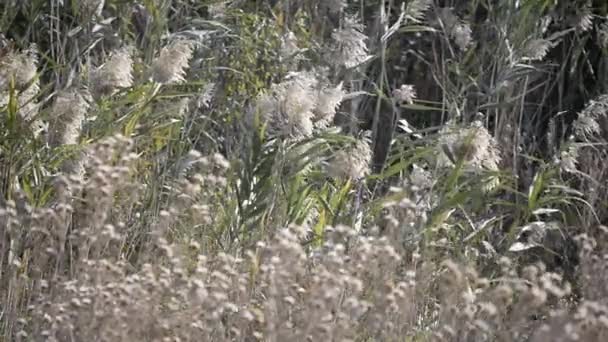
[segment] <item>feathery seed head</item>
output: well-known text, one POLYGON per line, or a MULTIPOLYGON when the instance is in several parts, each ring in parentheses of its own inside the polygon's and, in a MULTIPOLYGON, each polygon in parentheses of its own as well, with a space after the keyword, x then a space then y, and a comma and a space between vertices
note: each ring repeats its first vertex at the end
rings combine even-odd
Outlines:
POLYGON ((0 58, 0 91, 5 91, 9 83, 13 78, 17 89, 22 89, 31 81, 36 77, 38 61, 35 45, 29 49, 21 52, 12 51, 0 58))
POLYGON ((209 4, 208 7, 208 12, 212 19, 220 19, 225 17, 226 13, 226 1, 222 1, 217 3, 209 4))
POLYGON ((368 50, 366 42, 368 38, 363 32, 364 28, 363 24, 359 23, 356 17, 346 17, 344 20, 343 27, 332 33, 332 37, 336 44, 332 55, 334 63, 341 65, 349 69, 356 67, 371 59, 372 56, 368 54, 368 50))
POLYGON ((314 118, 313 118, 315 127, 320 128, 327 128, 332 124, 338 107, 344 99, 345 94, 342 82, 338 86, 325 88, 319 91, 316 105, 314 109, 314 118))
POLYGON ((362 140, 359 140, 351 147, 339 151, 334 155, 330 161, 328 168, 328 172, 331 177, 339 179, 345 179, 358 180, 370 174, 370 164, 372 156, 372 151, 368 143, 362 140))
POLYGON ((461 20, 453 11, 453 9, 444 7, 439 9, 437 15, 442 27, 450 38, 454 40, 455 43, 461 51, 466 51, 471 44, 472 40, 472 31, 469 24, 461 20))
POLYGON ((132 71, 133 73, 133 61, 130 49, 128 48, 123 48, 113 52, 105 63, 94 71, 91 76, 91 85, 92 95, 96 98, 113 95, 121 88, 127 88, 132 86, 133 80, 132 71))
POLYGON ((439 140, 441 149, 439 160, 440 165, 452 165, 462 158, 468 166, 478 170, 482 169, 497 170, 501 159, 497 143, 480 121, 474 121, 470 127, 466 128, 447 127, 442 130, 439 140))
MULTIPOLYGON (((19 92, 17 100, 18 108, 18 113, 22 119, 29 121, 37 114, 39 107, 36 98, 40 90, 39 81, 36 77, 38 60, 37 55, 37 47, 33 45, 25 51, 19 52, 10 52, 6 55, 0 58, 0 107, 7 106, 10 96, 8 90, 11 79, 19 92)), ((33 129, 35 135, 39 133, 43 126, 42 124, 34 124, 38 129, 33 129)))
POLYGON ((454 27, 451 34, 456 44, 461 51, 466 51, 471 44, 472 40, 472 31, 468 23, 460 23, 454 27))
POLYGON ((51 115, 49 137, 49 145, 54 146, 76 144, 80 135, 82 123, 89 108, 91 97, 89 93, 85 91, 70 90, 60 92, 56 97, 51 110, 51 115))
POLYGON ((416 97, 416 92, 414 86, 412 85, 403 84, 400 88, 394 90, 393 93, 393 97, 394 95, 396 101, 400 103, 404 103, 413 104, 413 102, 416 97))
POLYGON ((79 2, 78 15, 83 19, 90 19, 96 16, 101 17, 103 9, 105 4, 105 0, 80 0, 79 2))
POLYGON ((419 22, 423 19, 425 14, 428 10, 432 4, 432 0, 413 0, 408 3, 406 10, 406 18, 414 22, 419 22))
POLYGON ((576 135, 580 138, 590 138, 591 136, 600 134, 603 128, 608 130, 608 127, 602 127, 599 123, 605 123, 608 118, 608 94, 597 97, 597 99, 590 101, 588 105, 580 112, 578 117, 573 124, 576 135))
POLYGON ((152 79, 156 82, 163 84, 181 83, 185 81, 186 70, 189 66, 189 62, 192 57, 193 51, 193 46, 191 42, 184 40, 175 40, 168 45, 162 48, 160 53, 152 65, 152 79))
POLYGON ((528 61, 538 61, 544 59, 547 54, 552 47, 552 43, 550 41, 543 39, 531 39, 525 46, 522 52, 522 59, 528 61))
POLYGON ((294 55, 299 51, 298 42, 296 35, 292 31, 288 31, 282 36, 281 43, 281 58, 286 59, 290 58, 294 55))
POLYGON ((573 143, 569 143, 565 149, 561 151, 559 161, 559 165, 561 170, 568 172, 574 172, 577 170, 578 158, 579 153, 578 152, 578 146, 573 143))
POLYGON ((315 78, 309 73, 295 73, 287 80, 278 84, 273 84, 269 92, 260 96, 257 101, 257 110, 261 115, 264 122, 268 124, 268 131, 271 136, 280 137, 297 140, 310 136, 313 132, 313 111, 315 104, 315 99, 313 90, 313 86, 316 82, 315 78))

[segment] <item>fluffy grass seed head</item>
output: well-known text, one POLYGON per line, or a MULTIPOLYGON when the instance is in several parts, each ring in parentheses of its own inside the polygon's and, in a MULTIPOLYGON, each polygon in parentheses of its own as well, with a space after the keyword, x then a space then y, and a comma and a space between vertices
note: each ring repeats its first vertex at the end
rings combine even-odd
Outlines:
POLYGON ((475 169, 479 169, 498 170, 499 164, 501 160, 499 149, 496 142, 481 121, 476 121, 466 128, 459 128, 449 127, 443 130, 439 140, 441 150, 439 158, 440 165, 454 165, 460 158, 464 158, 465 164, 475 169))
POLYGON ((409 2, 406 8, 406 18, 411 21, 417 23, 423 20, 426 13, 432 5, 432 0, 414 0, 409 2))
POLYGON ((193 51, 193 46, 191 42, 184 40, 175 40, 168 45, 162 48, 158 57, 154 61, 152 65, 152 79, 156 82, 163 84, 181 83, 185 81, 186 70, 189 66, 189 62, 192 57, 193 51))
MULTIPOLYGON (((12 51, 0 58, 0 107, 6 106, 10 100, 9 89, 10 82, 14 82, 15 89, 20 92, 17 99, 18 107, 18 113, 21 118, 27 121, 31 120, 38 112, 39 106, 36 100, 40 89, 39 80, 36 78, 38 65, 37 49, 34 44, 29 48, 20 52, 12 51)), ((42 123, 32 123, 37 127, 33 129, 35 136, 43 129, 42 123)))
POLYGON ((80 0, 79 2, 78 15, 83 19, 88 19, 95 16, 101 17, 103 9, 105 5, 105 0, 80 0))
POLYGON ((414 99, 416 99, 416 91, 413 85, 402 84, 400 88, 396 89, 393 91, 393 95, 396 101, 400 103, 402 103, 413 104, 414 99))
POLYGON ((22 89, 31 81, 36 77, 37 72, 38 60, 35 47, 33 47, 23 52, 12 51, 0 58, 0 91, 5 91, 8 87, 9 83, 13 80, 17 89, 22 89))
POLYGON ((338 179, 344 179, 359 180, 370 174, 370 164, 372 157, 372 151, 370 146, 365 140, 360 140, 350 147, 336 152, 330 161, 328 167, 328 174, 332 177, 338 179))
POLYGON ((538 61, 543 60, 549 51, 553 46, 551 42, 547 40, 539 38, 540 39, 533 39, 527 42, 524 47, 522 51, 522 59, 525 61, 538 61))
POLYGON ((369 38, 363 33, 364 27, 355 17, 345 17, 342 28, 338 29, 332 33, 332 37, 336 45, 335 45, 332 57, 332 62, 350 69, 361 65, 373 57, 368 54, 367 40, 369 38))
POLYGON ((267 130, 270 136, 298 140, 312 135, 314 127, 313 123, 314 111, 316 100, 313 88, 317 81, 311 73, 294 73, 284 82, 272 85, 270 90, 258 98, 256 105, 257 110, 263 120, 268 126, 267 130))
POLYGON ((91 76, 91 84, 90 88, 94 97, 97 98, 104 96, 109 96, 115 94, 119 89, 131 87, 133 83, 133 61, 130 49, 128 48, 123 48, 115 51, 111 54, 105 63, 94 71, 91 76))
POLYGON ((602 130, 602 125, 608 117, 608 94, 606 95, 602 95, 595 99, 589 102, 587 106, 579 113, 578 117, 573 124, 575 134, 582 139, 591 137, 591 136, 600 134, 602 130))
POLYGON ((80 135, 82 123, 89 108, 90 99, 90 95, 87 91, 68 90, 58 93, 52 106, 50 115, 49 144, 53 146, 69 145, 78 143, 78 139, 80 135))
POLYGON ((343 83, 341 83, 335 87, 325 87, 319 91, 314 111, 314 126, 317 128, 326 128, 332 125, 337 109, 342 102, 346 94, 343 89, 343 83))
POLYGON ((471 28, 468 23, 460 23, 455 26, 452 30, 451 34, 454 40, 454 41, 461 51, 466 51, 469 47, 473 41, 472 36, 472 32, 471 28))
POLYGON ((287 31, 281 38, 281 46, 280 55, 282 59, 287 59, 291 58, 299 51, 298 42, 297 36, 291 31, 287 31))

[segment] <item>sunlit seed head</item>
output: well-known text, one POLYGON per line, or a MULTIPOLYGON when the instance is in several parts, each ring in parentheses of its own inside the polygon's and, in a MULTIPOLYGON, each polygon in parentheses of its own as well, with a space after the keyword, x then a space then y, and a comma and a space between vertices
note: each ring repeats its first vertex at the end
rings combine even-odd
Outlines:
POLYGON ((363 33, 364 27, 355 17, 345 17, 342 27, 331 34, 334 41, 333 53, 331 56, 331 62, 345 67, 349 69, 356 67, 371 59, 372 56, 368 54, 368 50, 367 43, 368 37, 363 33))
POLYGON ((414 100, 415 98, 416 100, 416 91, 413 85, 403 84, 400 88, 396 89, 393 91, 393 95, 396 101, 409 104, 413 104, 414 100))
POLYGON ((11 80, 15 82, 15 86, 18 90, 22 90, 36 77, 38 65, 37 49, 34 45, 27 50, 21 52, 13 51, 2 57, 0 57, 0 91, 6 90, 11 80))
POLYGON ((370 164, 372 157, 372 151, 368 143, 362 140, 356 142, 353 146, 336 152, 330 161, 328 167, 328 172, 331 177, 339 179, 345 179, 358 180, 370 174, 371 171, 370 164))
POLYGON ((92 95, 96 98, 103 96, 108 96, 112 95, 120 89, 132 86, 133 80, 133 61, 130 50, 129 48, 123 48, 113 52, 104 64, 95 70, 93 72, 91 76, 91 89, 92 95))
POLYGON ((76 144, 80 135, 82 123, 89 108, 90 98, 90 94, 84 91, 69 90, 60 92, 56 97, 50 112, 49 145, 54 146, 76 144))
POLYGON ((260 115, 263 122, 267 124, 267 129, 270 136, 298 140, 310 136, 313 132, 314 127, 313 122, 313 111, 316 99, 314 93, 313 86, 316 82, 314 76, 308 73, 295 73, 284 82, 272 85, 270 90, 266 93, 261 95, 256 102, 256 110, 260 115))
POLYGON ((186 71, 189 66, 189 62, 192 57, 193 51, 193 46, 191 42, 184 40, 175 40, 168 45, 162 48, 158 57, 154 61, 152 65, 152 79, 156 82, 164 84, 181 83, 185 81, 186 71))
POLYGON ((439 139, 439 148, 440 146, 439 161, 439 165, 453 165, 462 158, 467 166, 477 169, 498 170, 499 165, 501 160, 499 148, 495 140, 480 121, 475 121, 471 126, 466 128, 452 127, 447 127, 443 129, 439 139))
POLYGON ((467 23, 461 23, 457 25, 452 29, 452 36, 456 44, 461 51, 466 51, 472 43, 472 31, 470 27, 467 23))
POLYGON ((337 109, 344 99, 345 93, 342 87, 342 83, 337 86, 325 88, 319 91, 316 105, 314 109, 314 121, 315 127, 324 128, 330 126, 333 122, 337 109))
POLYGON ((83 19, 94 19, 94 17, 101 17, 103 9, 105 5, 105 0, 80 0, 79 2, 78 15, 83 19))

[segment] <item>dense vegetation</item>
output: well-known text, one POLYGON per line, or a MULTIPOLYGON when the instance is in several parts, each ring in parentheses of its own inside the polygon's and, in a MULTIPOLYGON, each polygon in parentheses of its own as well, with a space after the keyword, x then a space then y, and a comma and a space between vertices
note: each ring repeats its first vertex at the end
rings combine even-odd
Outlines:
POLYGON ((0 0, 0 341, 608 341, 608 46, 608 2, 602 0, 88 0, 0 0))

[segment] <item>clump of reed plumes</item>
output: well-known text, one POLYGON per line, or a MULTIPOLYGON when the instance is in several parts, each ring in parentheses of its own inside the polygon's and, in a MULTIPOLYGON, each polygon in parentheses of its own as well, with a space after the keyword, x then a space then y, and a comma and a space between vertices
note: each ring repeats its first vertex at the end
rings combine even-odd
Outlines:
POLYGON ((334 46, 330 55, 330 59, 331 63, 345 67, 350 69, 361 65, 373 57, 368 54, 367 40, 369 38, 363 33, 364 25, 358 22, 357 17, 346 17, 343 22, 341 27, 331 34, 334 41, 334 46))
POLYGON ((11 81, 13 81, 16 88, 22 90, 36 77, 38 60, 35 55, 35 51, 24 51, 20 52, 12 50, 0 58, 0 88, 2 91, 6 91, 11 81))
POLYGON ((176 40, 161 49, 159 56, 154 60, 151 67, 152 79, 156 82, 164 84, 180 83, 184 81, 187 67, 189 66, 189 62, 192 57, 193 51, 193 46, 191 42, 183 40, 176 40))
POLYGON ((37 114, 39 107, 37 103, 36 98, 40 90, 39 81, 37 77, 38 67, 37 46, 33 46, 28 49, 23 51, 9 51, 7 55, 0 57, 0 107, 8 106, 11 96, 9 87, 14 86, 16 104, 18 113, 23 120, 29 121, 37 114))
POLYGON ((92 72, 90 82, 90 87, 93 97, 97 99, 104 96, 111 96, 121 89, 130 87, 133 83, 133 62, 131 48, 125 47, 112 52, 105 63, 92 72))
POLYGON ((465 51, 469 48, 473 41, 471 28, 469 24, 463 21, 449 8, 440 8, 438 11, 438 18, 439 18, 441 27, 449 38, 451 38, 460 51, 465 51))
POLYGON ((314 118, 313 116, 314 126, 318 128, 325 128, 332 125, 335 117, 337 108, 342 102, 345 96, 342 83, 335 87, 330 87, 326 86, 319 90, 318 93, 315 107, 313 110, 314 118))
POLYGON ((105 5, 105 0, 80 0, 78 10, 79 17, 83 20, 87 20, 96 19, 96 17, 101 17, 103 9, 105 5))
POLYGON ((318 80, 316 74, 312 72, 294 72, 285 81, 272 85, 270 89, 257 99, 255 111, 250 114, 250 122, 254 119, 255 113, 259 113, 263 123, 267 124, 267 129, 270 136, 298 140, 311 136, 315 129, 322 129, 332 125, 337 107, 342 101, 345 95, 341 84, 335 87, 331 87, 318 80))
POLYGON ((313 76, 308 74, 297 74, 284 82, 277 84, 273 84, 269 92, 260 96, 257 101, 257 112, 261 115, 262 121, 268 125, 268 131, 271 136, 280 137, 284 137, 298 140, 312 135, 313 129, 313 109, 315 104, 312 90, 315 80, 313 76))
POLYGON ((608 215, 608 210, 602 205, 596 205, 607 200, 604 180, 608 179, 608 169, 605 165, 605 161, 608 154, 608 150, 605 145, 608 140, 608 95, 602 95, 590 101, 587 105, 579 114, 573 125, 573 135, 566 144, 567 150, 562 152, 560 160, 570 161, 569 172, 577 174, 583 190, 588 196, 587 200, 594 205, 594 210, 585 207, 587 225, 598 221, 602 222, 608 215))
POLYGON ((349 180, 360 180, 371 173, 370 165, 372 154, 371 148, 367 142, 363 140, 358 140, 355 143, 348 147, 335 152, 331 158, 327 167, 327 171, 330 176, 338 179, 349 180))
POLYGON ((50 114, 50 125, 48 134, 49 138, 49 144, 55 147, 65 145, 70 145, 77 144, 80 135, 83 122, 90 106, 91 96, 87 91, 69 90, 58 92, 55 98, 50 114))
POLYGON ((497 170, 501 159, 500 152, 497 143, 480 121, 474 121, 469 128, 450 127, 446 127, 440 136, 439 141, 440 150, 439 161, 440 165, 456 165, 461 158, 466 165, 475 170, 497 170))
POLYGON ((398 88, 393 91, 393 96, 395 100, 399 103, 413 104, 414 100, 415 98, 416 100, 416 92, 414 86, 412 85, 403 84, 398 88))

